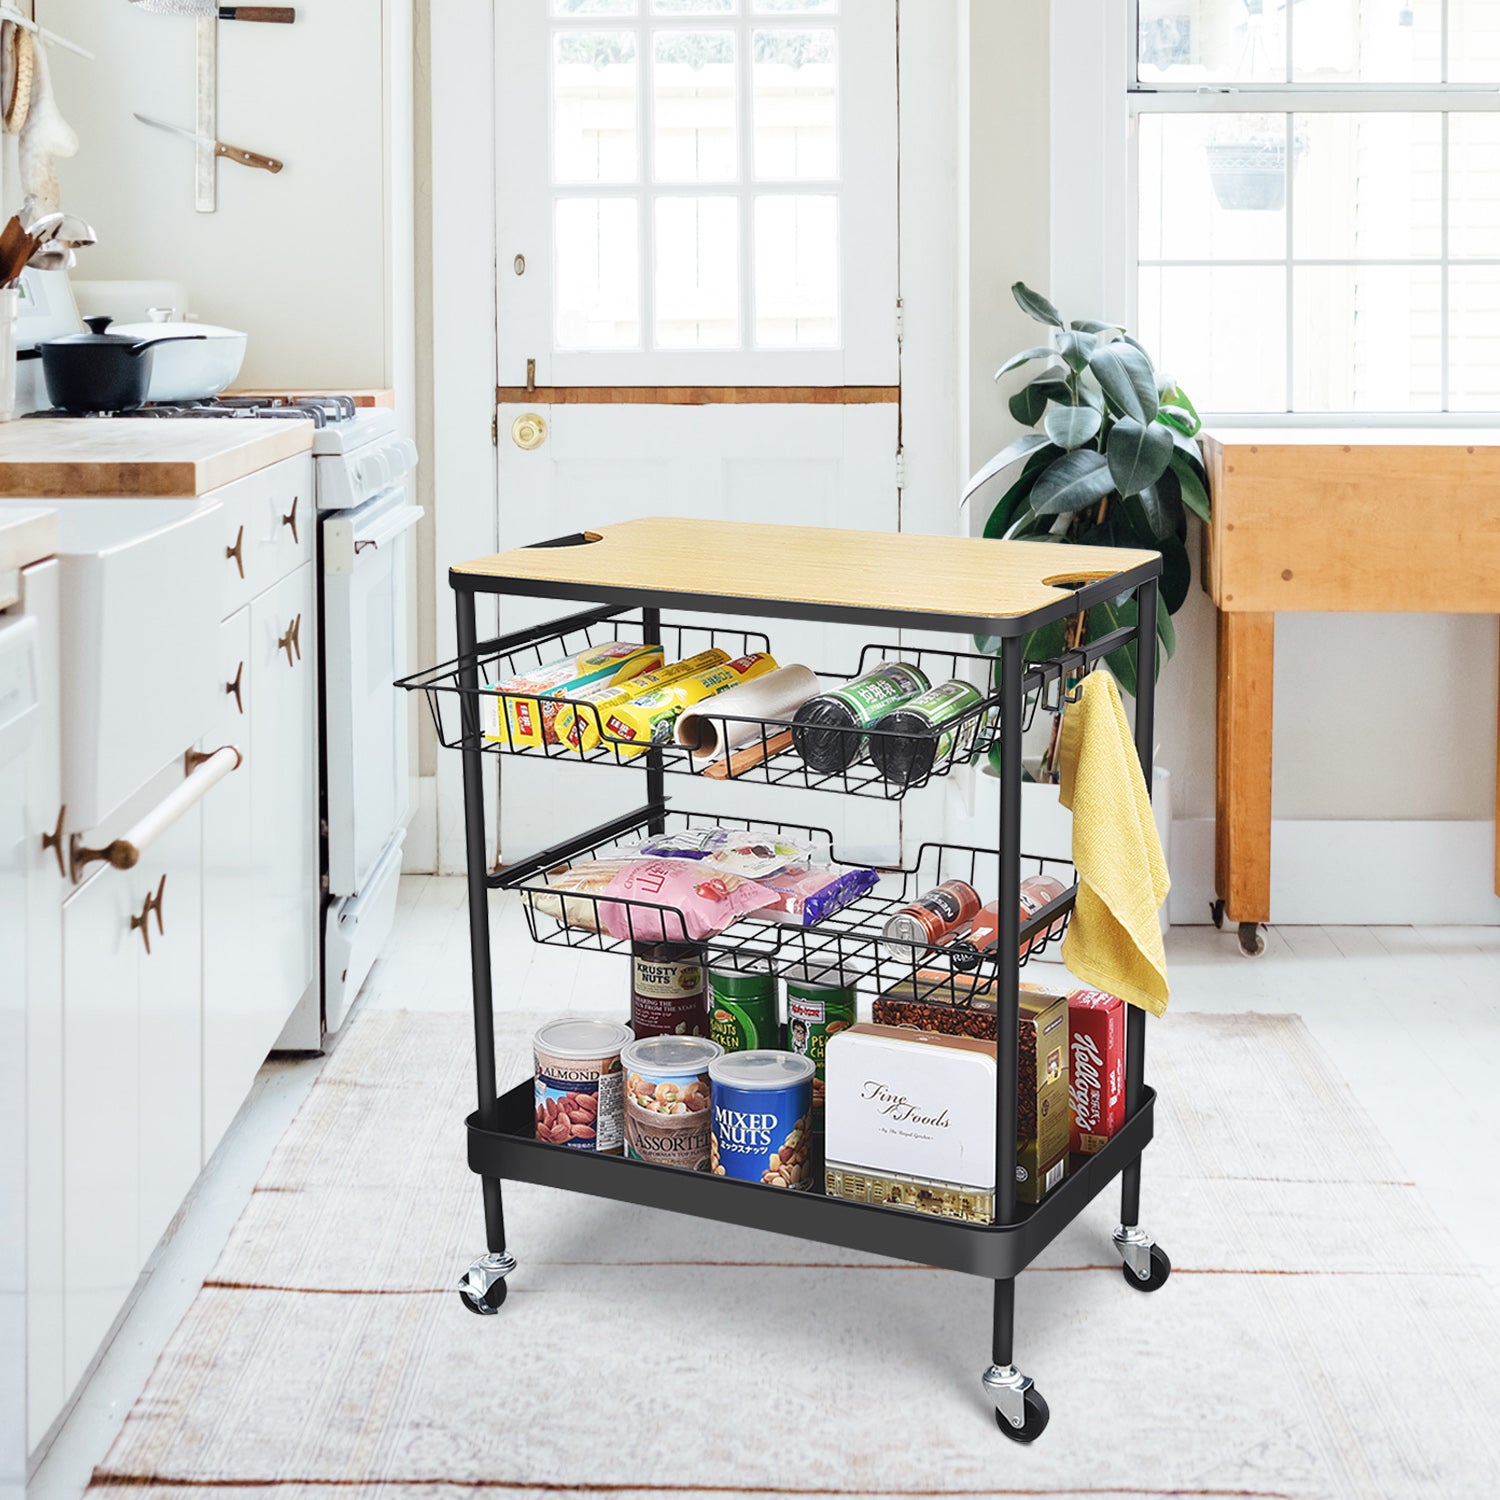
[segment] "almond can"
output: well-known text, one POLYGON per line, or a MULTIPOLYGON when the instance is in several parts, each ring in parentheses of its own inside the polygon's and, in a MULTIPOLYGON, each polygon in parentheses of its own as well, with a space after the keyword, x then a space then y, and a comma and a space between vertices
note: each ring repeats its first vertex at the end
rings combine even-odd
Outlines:
POLYGON ((534 1035, 536 1139, 556 1145, 603 1154, 621 1154, 624 1132, 622 1049, 632 1038, 627 1026, 590 1019, 564 1017, 544 1023, 534 1035))

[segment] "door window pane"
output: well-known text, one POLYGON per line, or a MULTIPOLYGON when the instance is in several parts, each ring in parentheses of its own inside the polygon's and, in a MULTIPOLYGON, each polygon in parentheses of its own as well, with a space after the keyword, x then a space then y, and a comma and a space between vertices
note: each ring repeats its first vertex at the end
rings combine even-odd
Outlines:
POLYGON ((755 341, 758 345, 784 347, 828 347, 839 343, 838 246, 837 199, 830 195, 769 195, 756 198, 754 234, 756 317, 755 341))
POLYGON ((1457 411, 1500 411, 1500 267, 1479 267, 1455 267, 1451 273, 1449 297, 1450 408, 1457 411))
POLYGON ((1254 82, 1285 81, 1287 64, 1284 7, 1279 3, 1246 4, 1244 0, 1139 0, 1137 49, 1138 75, 1142 81, 1184 83, 1222 81, 1254 82))
POLYGON ((761 13, 822 12, 834 12, 837 8, 836 0, 754 0, 753 9, 761 13))
POLYGON ((1437 411, 1441 405, 1441 273, 1437 267, 1356 266, 1352 267, 1299 267, 1294 270, 1295 334, 1294 346, 1294 409, 1305 411, 1437 411))
POLYGON ((735 0, 652 0, 651 9, 656 14, 726 14, 736 10, 735 0))
POLYGON ((636 12, 636 0, 551 0, 551 12, 555 16, 630 15, 636 12))
POLYGON ((765 28, 753 31, 754 172, 757 177, 779 179, 831 178, 837 173, 837 59, 834 31, 826 29, 765 28))
POLYGON ((1441 255, 1442 121, 1437 114, 1382 113, 1299 114, 1293 118, 1297 160, 1294 175, 1294 252, 1297 257, 1318 259, 1435 257, 1441 255))
POLYGON ((672 30, 655 36, 653 69, 654 175, 659 182, 733 181, 737 174, 735 87, 735 37, 730 31, 697 32, 672 30))
POLYGON ((1449 0, 1448 39, 1448 79, 1454 82, 1500 84, 1500 7, 1492 0, 1449 0))
POLYGON ((633 32, 566 30, 554 35, 553 114, 554 178, 561 183, 629 182, 637 177, 636 108, 637 74, 636 41, 633 32))
POLYGON ((1158 370, 1181 382, 1201 411, 1273 412, 1286 410, 1285 269, 1279 267, 1143 268, 1140 273, 1137 338, 1155 355, 1158 370))
POLYGON ((1500 258, 1500 113, 1450 115, 1449 163, 1450 179, 1450 253, 1457 258, 1500 258))
POLYGON ((1155 114, 1140 118, 1139 224, 1142 259, 1284 258, 1286 243, 1286 115, 1217 114, 1213 115, 1155 114))
POLYGON ((739 261, 738 202, 732 197, 660 197, 655 204, 656 261, 655 274, 655 342, 660 348, 730 348, 739 342, 739 261))
POLYGON ((639 269, 637 204, 633 198, 568 198, 557 201, 555 215, 555 272, 556 344, 559 349, 613 349, 637 347, 639 343, 639 269))
POLYGON ((1441 0, 1297 0, 1293 29, 1293 76, 1297 81, 1339 84, 1358 83, 1438 82, 1441 76, 1441 0))

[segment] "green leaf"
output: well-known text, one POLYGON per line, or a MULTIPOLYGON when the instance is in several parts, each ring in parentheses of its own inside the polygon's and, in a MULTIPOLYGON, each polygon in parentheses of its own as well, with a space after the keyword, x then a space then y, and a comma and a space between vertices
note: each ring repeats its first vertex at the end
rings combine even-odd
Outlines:
POLYGON ((960 509, 979 488, 1014 463, 1048 444, 1048 437, 1039 433, 1026 433, 1017 438, 985 464, 966 483, 960 499, 960 509))
POLYGON ((1185 408, 1168 402, 1159 407, 1156 420, 1181 434, 1190 438, 1195 436, 1202 426, 1197 418, 1185 408))
POLYGON ((1060 357, 1058 351, 1050 346, 1037 346, 1016 354, 997 370, 994 378, 997 380, 1030 362, 1037 359, 1056 360, 1060 357))
POLYGON ((1154 371, 1148 357, 1133 343, 1118 341, 1095 350, 1088 367, 1107 397, 1119 411, 1141 423, 1152 422, 1159 406, 1154 371))
POLYGON ((1191 588, 1192 570, 1190 557, 1184 544, 1176 535, 1163 537, 1156 545, 1162 556, 1163 569, 1159 583, 1159 598, 1163 601, 1168 614, 1175 614, 1183 605, 1191 588))
POLYGON ((1211 510, 1209 494, 1198 470, 1187 455, 1178 450, 1173 453, 1170 466, 1171 471, 1176 477, 1180 486, 1182 500, 1184 505, 1207 524, 1211 519, 1211 510))
POLYGON ((1042 417, 1049 401, 1056 401, 1062 404, 1069 404, 1072 392, 1063 381, 1044 377, 1034 381, 1011 397, 1008 408, 1015 420, 1026 426, 1034 426, 1042 417))
POLYGON ((1069 325, 1072 330, 1096 335, 1107 334, 1123 334, 1124 330, 1120 325, 1102 321, 1086 319, 1082 320, 1072 320, 1069 325))
POLYGON ((1175 629, 1162 594, 1158 591, 1157 600, 1157 634, 1161 649, 1158 659, 1158 672, 1162 655, 1168 659, 1175 653, 1176 647, 1175 629))
POLYGON ((1029 502, 1018 513, 1003 535, 1002 540, 1032 539, 1031 528, 1035 527, 1045 533, 1047 527, 1050 523, 1050 517, 1040 516, 1029 502))
POLYGON ((1013 520, 1029 494, 1036 477, 1061 451, 1049 443, 1028 457, 1021 474, 992 509, 982 533, 986 538, 995 539, 1002 536, 1013 520))
POLYGON ((1100 431, 1102 415, 1091 406, 1075 406, 1049 402, 1044 415, 1044 426, 1047 435, 1056 446, 1065 450, 1077 449, 1087 443, 1100 431))
MULTIPOLYGON (((1138 617, 1137 603, 1133 595, 1125 595, 1115 599, 1104 601, 1088 610, 1088 630, 1091 639, 1098 639, 1124 627, 1134 627, 1138 617)), ((1119 682, 1122 691, 1134 695, 1137 685, 1135 646, 1133 642, 1109 653, 1105 659, 1119 682)))
POLYGON ((1031 495, 1031 508, 1040 515, 1057 515, 1075 511, 1110 494, 1115 486, 1106 456, 1090 448, 1068 453, 1053 462, 1038 479, 1031 495))
POLYGON ((1053 304, 1040 294, 1027 287, 1023 282, 1018 281, 1012 285, 1012 294, 1019 307, 1036 321, 1061 329, 1065 326, 1060 314, 1053 304))
POLYGON ((1167 471, 1135 497, 1141 508, 1149 533, 1148 546, 1157 546, 1162 539, 1175 536, 1184 521, 1184 512, 1176 479, 1167 471))
POLYGON ((1123 496, 1138 495, 1167 471, 1174 452, 1174 446, 1168 429, 1155 422, 1143 422, 1127 416, 1119 419, 1110 432, 1107 443, 1108 464, 1116 487, 1123 496))
POLYGON ((1076 373, 1080 373, 1088 367, 1089 360, 1097 344, 1097 338, 1091 333, 1080 331, 1070 331, 1064 335, 1061 341, 1061 354, 1068 367, 1076 373))

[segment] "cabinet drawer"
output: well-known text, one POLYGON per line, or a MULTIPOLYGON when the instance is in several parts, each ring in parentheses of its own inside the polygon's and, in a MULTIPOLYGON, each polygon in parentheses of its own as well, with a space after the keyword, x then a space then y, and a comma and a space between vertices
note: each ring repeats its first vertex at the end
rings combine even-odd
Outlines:
POLYGON ((225 618, 313 557, 314 547, 315 502, 313 461, 310 455, 299 455, 212 492, 221 503, 224 559, 221 617, 225 618))

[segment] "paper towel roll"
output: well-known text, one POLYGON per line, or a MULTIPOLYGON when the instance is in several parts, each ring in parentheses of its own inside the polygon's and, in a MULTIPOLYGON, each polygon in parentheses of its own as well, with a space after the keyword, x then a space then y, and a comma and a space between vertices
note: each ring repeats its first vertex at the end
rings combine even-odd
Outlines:
POLYGON ((758 723, 722 723, 726 719, 790 721, 797 708, 823 690, 817 676, 806 666, 794 664, 776 670, 687 709, 676 719, 675 734, 678 745, 692 749, 694 759, 710 760, 720 758, 743 745, 758 740, 762 732, 758 723), (721 742, 727 732, 728 744, 721 742))

